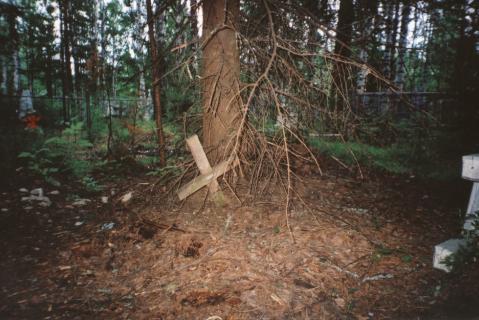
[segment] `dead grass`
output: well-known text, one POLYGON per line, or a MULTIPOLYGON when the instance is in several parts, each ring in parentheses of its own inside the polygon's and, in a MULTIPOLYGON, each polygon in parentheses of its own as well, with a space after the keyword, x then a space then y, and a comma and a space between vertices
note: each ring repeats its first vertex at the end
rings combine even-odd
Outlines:
MULTIPOLYGON (((455 234, 454 218, 450 208, 437 204, 433 195, 422 192, 419 186, 399 180, 365 182, 338 176, 307 177, 293 188, 304 200, 293 199, 289 220, 295 242, 291 239, 286 223, 280 190, 272 190, 255 203, 249 201, 253 196, 247 195, 248 185, 240 185, 236 192, 242 195, 243 205, 225 188, 226 203, 221 207, 205 201, 200 191, 184 203, 161 203, 162 197, 149 199, 156 205, 145 205, 142 195, 146 185, 130 184, 128 190, 134 191, 133 201, 126 206, 118 202, 95 210, 104 214, 88 221, 84 227, 57 235, 58 249, 47 251, 23 278, 25 282, 3 285, 1 314, 15 317, 35 314, 53 318, 79 318, 190 319, 362 319, 408 318, 430 313, 434 306, 444 304, 456 292, 448 276, 431 268, 431 257, 433 245, 455 234), (100 231, 102 223, 115 221, 115 227, 108 231, 100 231), (33 277, 37 280, 30 286, 26 286, 33 277)), ((6 256, 26 264, 20 256, 9 250, 6 256)), ((14 261, 2 263, 2 271, 13 265, 14 261)))

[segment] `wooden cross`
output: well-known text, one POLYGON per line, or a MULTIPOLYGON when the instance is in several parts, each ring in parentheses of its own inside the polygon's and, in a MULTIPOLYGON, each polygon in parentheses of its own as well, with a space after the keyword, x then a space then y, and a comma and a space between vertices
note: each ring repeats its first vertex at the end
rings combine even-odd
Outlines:
POLYGON ((231 163, 227 160, 223 161, 213 168, 211 166, 201 144, 197 135, 194 135, 187 139, 186 142, 201 174, 178 190, 177 194, 181 201, 205 186, 208 185, 210 193, 215 193, 220 189, 216 179, 239 164, 239 160, 237 159, 231 163))

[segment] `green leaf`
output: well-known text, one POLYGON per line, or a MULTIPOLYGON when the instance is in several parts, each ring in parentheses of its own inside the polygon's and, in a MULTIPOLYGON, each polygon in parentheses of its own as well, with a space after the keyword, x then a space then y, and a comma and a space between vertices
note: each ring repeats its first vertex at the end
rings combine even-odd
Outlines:
POLYGON ((32 153, 28 152, 22 152, 16 157, 21 158, 34 158, 34 155, 32 153))

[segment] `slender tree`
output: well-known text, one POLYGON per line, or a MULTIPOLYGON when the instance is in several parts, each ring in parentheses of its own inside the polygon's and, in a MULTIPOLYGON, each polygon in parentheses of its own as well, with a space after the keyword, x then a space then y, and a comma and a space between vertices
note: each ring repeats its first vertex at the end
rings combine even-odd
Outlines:
POLYGON ((147 20, 148 26, 148 30, 150 49, 150 55, 152 66, 152 70, 153 76, 152 75, 153 84, 153 100, 155 108, 155 115, 156 127, 158 142, 158 147, 160 166, 162 167, 166 165, 165 150, 165 142, 163 130, 162 126, 161 109, 161 104, 160 83, 161 79, 160 74, 160 69, 158 63, 158 56, 157 43, 155 37, 154 19, 152 5, 150 0, 146 0, 147 20))
MULTIPOLYGON (((336 41, 334 49, 334 53, 339 56, 348 58, 351 54, 352 31, 353 33, 352 25, 354 21, 353 0, 341 0, 338 15, 338 20, 336 30, 336 41)), ((347 66, 342 63, 336 63, 333 72, 333 86, 338 94, 337 105, 341 107, 343 99, 338 97, 347 95, 348 85, 348 77, 347 66)))
MULTIPOLYGON (((360 29, 359 33, 361 37, 356 45, 360 47, 359 57, 362 62, 366 64, 368 63, 369 51, 371 46, 374 28, 373 29, 373 25, 375 25, 376 21, 377 8, 378 4, 377 0, 361 0, 358 2, 359 6, 358 10, 359 12, 359 21, 360 29)), ((366 83, 368 72, 368 68, 365 66, 359 70, 357 77, 356 84, 356 89, 358 93, 366 92, 366 83)))
POLYGON ((407 49, 406 46, 407 46, 408 38, 407 40, 409 28, 408 27, 410 20, 411 10, 411 6, 409 0, 403 0, 403 6, 401 14, 401 23, 399 39, 398 46, 398 55, 397 59, 396 64, 395 85, 400 89, 398 90, 403 90, 404 86, 405 70, 405 61, 407 49))

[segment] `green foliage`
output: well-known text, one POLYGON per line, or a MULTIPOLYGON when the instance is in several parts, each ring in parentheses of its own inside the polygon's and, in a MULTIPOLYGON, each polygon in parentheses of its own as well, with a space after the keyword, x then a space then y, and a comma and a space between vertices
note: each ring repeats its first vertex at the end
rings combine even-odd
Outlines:
POLYGON ((89 176, 86 176, 81 179, 82 184, 85 186, 85 187, 87 191, 94 192, 98 192, 102 190, 103 190, 103 186, 99 185, 98 183, 93 177, 89 176))
POLYGON ((19 159, 24 159, 27 163, 27 168, 34 174, 38 175, 44 179, 48 183, 55 186, 60 186, 60 182, 52 176, 60 170, 54 166, 54 164, 48 156, 50 149, 45 147, 38 150, 31 152, 21 152, 18 156, 19 159))
POLYGON ((355 165, 355 157, 360 164, 377 169, 398 174, 408 172, 409 168, 404 165, 398 155, 403 154, 403 150, 398 147, 377 147, 355 142, 335 142, 314 138, 309 141, 312 146, 317 149, 323 154, 333 156, 350 165, 355 165))
POLYGON ((393 127, 394 137, 388 137, 383 126, 369 122, 363 124, 364 129, 361 137, 370 143, 358 142, 353 140, 345 142, 318 138, 310 138, 309 142, 323 154, 334 156, 349 165, 355 165, 357 160, 360 165, 381 171, 397 174, 410 174, 425 178, 430 178, 442 180, 449 180, 457 177, 455 165, 457 159, 464 151, 460 149, 462 145, 457 134, 443 127, 434 126, 425 119, 411 119, 388 123, 393 127))
POLYGON ((464 239, 466 240, 466 244, 463 246, 461 246, 457 252, 445 258, 444 262, 447 266, 451 267, 454 272, 458 272, 468 265, 477 262, 479 258, 479 232, 478 234, 479 226, 479 210, 473 216, 473 221, 472 223, 473 229, 469 231, 464 231, 464 239))
POLYGON ((60 136, 55 136, 45 140, 38 148, 34 148, 29 152, 21 152, 18 156, 19 159, 23 159, 27 164, 27 168, 33 173, 42 177, 48 182, 54 185, 59 185, 58 180, 54 178, 54 175, 60 173, 72 174, 77 178, 84 177, 93 171, 98 162, 89 158, 89 151, 92 147, 92 144, 82 137, 82 123, 78 122, 63 130, 60 136))

